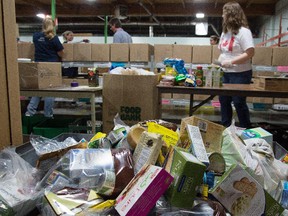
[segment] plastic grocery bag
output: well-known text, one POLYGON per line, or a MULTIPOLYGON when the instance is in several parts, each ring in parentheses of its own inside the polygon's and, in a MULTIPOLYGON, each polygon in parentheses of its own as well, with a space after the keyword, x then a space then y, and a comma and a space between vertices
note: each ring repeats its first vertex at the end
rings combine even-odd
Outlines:
MULTIPOLYGON (((226 164, 226 169, 229 169, 232 164, 238 164, 247 169, 250 173, 263 187, 272 197, 278 201, 281 196, 282 188, 281 179, 285 176, 279 172, 279 168, 284 166, 279 163, 274 157, 273 151, 271 147, 265 140, 261 139, 251 139, 245 140, 245 144, 237 134, 241 134, 233 123, 231 126, 225 129, 223 133, 222 154, 225 160, 226 164)), ((287 168, 284 172, 288 173, 287 168)))
POLYGON ((25 215, 35 208, 37 199, 41 196, 42 192, 35 190, 38 179, 37 170, 34 168, 17 154, 14 149, 5 149, 0 152, 0 215, 25 215))

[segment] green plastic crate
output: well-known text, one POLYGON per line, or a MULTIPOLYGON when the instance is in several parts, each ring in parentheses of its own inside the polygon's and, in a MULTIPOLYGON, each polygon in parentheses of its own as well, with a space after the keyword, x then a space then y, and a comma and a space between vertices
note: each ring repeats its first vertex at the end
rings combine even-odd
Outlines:
POLYGON ((32 130, 33 132, 33 127, 40 123, 41 122, 45 121, 48 118, 46 118, 42 115, 27 116, 23 115, 22 118, 22 133, 25 134, 31 134, 32 130))
POLYGON ((38 135, 49 138, 53 138, 61 134, 62 133, 69 132, 69 124, 70 124, 76 119, 66 118, 61 118, 59 119, 47 119, 34 127, 33 128, 33 134, 38 135))

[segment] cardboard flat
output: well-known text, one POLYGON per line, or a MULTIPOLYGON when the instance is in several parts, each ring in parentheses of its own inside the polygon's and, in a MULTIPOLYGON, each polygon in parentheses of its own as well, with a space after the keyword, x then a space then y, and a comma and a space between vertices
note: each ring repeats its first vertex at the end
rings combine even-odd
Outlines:
POLYGON ((33 60, 34 60, 34 55, 35 51, 34 44, 30 42, 19 42, 21 43, 17 43, 18 57, 19 58, 27 58, 33 60))
POLYGON ((288 59, 288 54, 287 56, 288 51, 288 47, 273 47, 273 51, 272 66, 283 66, 287 65, 288 59))
POLYGON ((172 58, 173 54, 173 45, 171 44, 155 44, 154 47, 154 62, 157 63, 163 63, 164 59, 167 58, 172 58))
POLYGON ((154 55, 154 46, 150 44, 130 44, 130 62, 151 62, 151 55, 154 55))
POLYGON ((102 62, 109 62, 110 60, 110 44, 91 44, 91 61, 102 62))
POLYGON ((173 48, 173 52, 172 57, 175 58, 181 59, 184 60, 185 63, 192 63, 192 55, 193 49, 192 45, 175 45, 174 43, 173 48))
POLYGON ((211 64, 212 62, 212 46, 210 45, 195 45, 193 46, 193 50, 192 63, 195 64, 211 64))
POLYGON ((66 61, 70 62, 74 61, 74 44, 72 43, 65 43, 63 44, 64 50, 64 54, 62 58, 62 61, 66 61))
POLYGON ((272 64, 272 53, 273 49, 270 47, 255 47, 255 53, 252 59, 252 64, 254 65, 271 66, 272 64))
POLYGON ((74 43, 73 46, 73 50, 74 54, 73 52, 74 58, 73 56, 74 61, 91 61, 91 44, 89 43, 74 43))
POLYGON ((110 44, 110 61, 115 62, 128 62, 129 60, 129 44, 127 43, 112 43, 114 44, 110 44))

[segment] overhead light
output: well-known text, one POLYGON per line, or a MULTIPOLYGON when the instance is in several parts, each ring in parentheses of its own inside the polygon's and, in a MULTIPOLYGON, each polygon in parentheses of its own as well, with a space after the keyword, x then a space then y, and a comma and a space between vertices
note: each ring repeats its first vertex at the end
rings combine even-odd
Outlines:
POLYGON ((38 13, 40 14, 37 14, 37 17, 44 19, 46 16, 46 15, 42 13, 38 13))
POLYGON ((196 18, 204 18, 205 16, 205 14, 203 13, 196 13, 196 18))

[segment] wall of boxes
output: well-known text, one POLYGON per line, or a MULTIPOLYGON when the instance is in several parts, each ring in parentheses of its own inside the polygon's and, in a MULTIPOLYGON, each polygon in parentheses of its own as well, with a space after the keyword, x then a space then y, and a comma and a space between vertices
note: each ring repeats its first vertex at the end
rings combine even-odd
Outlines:
MULTIPOLYGON (((153 45, 149 44, 112 44, 74 43, 69 44, 64 44, 65 55, 63 58, 63 62, 125 62, 123 63, 151 62, 155 65, 162 62, 166 58, 178 58, 183 59, 186 64, 198 65, 199 64, 211 64, 216 59, 217 59, 220 53, 217 46, 203 45, 190 45, 168 44, 157 44, 153 45)), ((255 54, 252 60, 252 64, 271 67, 288 65, 288 47, 255 47, 255 54)), ((18 43, 18 58, 29 58, 33 60, 34 56, 34 47, 32 43, 18 43)), ((258 98, 248 98, 248 102, 275 103, 288 103, 287 99, 258 98)), ((267 76, 271 77, 275 76, 276 71, 253 71, 256 85, 260 84, 258 77, 263 76, 267 76)), ((188 99, 189 95, 177 95, 165 95, 165 98, 180 98, 188 99)), ((199 95, 195 95, 195 100, 203 100, 208 96, 199 95)), ((262 83, 268 80, 262 79, 261 79, 262 83)), ((284 78, 283 82, 287 82, 284 78)), ((156 68, 154 68, 154 69, 156 73, 156 68)), ((266 86, 262 84, 261 86, 266 86)))

